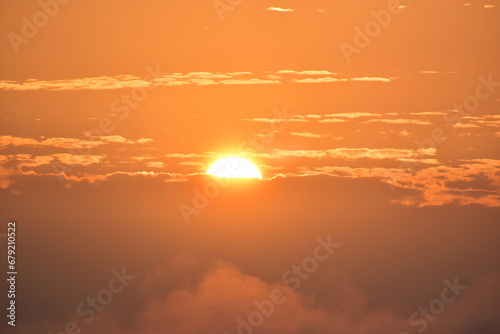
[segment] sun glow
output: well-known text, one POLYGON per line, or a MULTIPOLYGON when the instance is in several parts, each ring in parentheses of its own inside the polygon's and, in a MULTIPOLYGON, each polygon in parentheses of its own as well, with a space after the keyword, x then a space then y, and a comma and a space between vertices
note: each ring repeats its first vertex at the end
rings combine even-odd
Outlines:
POLYGON ((250 161, 246 159, 235 157, 228 157, 219 160, 210 166, 206 172, 206 174, 218 177, 233 178, 257 178, 262 180, 262 175, 258 168, 250 161))

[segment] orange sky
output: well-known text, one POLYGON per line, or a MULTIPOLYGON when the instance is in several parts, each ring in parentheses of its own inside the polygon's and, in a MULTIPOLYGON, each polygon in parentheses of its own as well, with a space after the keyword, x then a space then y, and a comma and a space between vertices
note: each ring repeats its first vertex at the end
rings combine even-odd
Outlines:
MULTIPOLYGON (((500 18, 498 1, 353 1, 287 0, 95 1, 32 0, 0 4, 0 58, 0 189, 2 221, 17 220, 20 225, 19 325, 7 333, 60 332, 69 321, 90 333, 238 333, 239 316, 248 320, 257 300, 269 299, 274 289, 281 289, 287 297, 254 333, 413 333, 424 326, 408 319, 439 296, 445 281, 457 278, 469 288, 425 329, 426 333, 500 333, 500 324, 493 310, 498 309, 500 268, 497 256, 499 250, 500 164, 500 18), (112 270, 125 268, 137 278, 88 324, 75 310, 80 303, 107 286, 112 270), (203 174, 213 161, 229 155, 247 157, 259 167, 264 180, 233 181, 224 186, 203 174), (282 280, 283 273, 313 255, 318 239, 329 236, 341 246, 294 290, 282 280)), ((0 254, 5 249, 0 229, 0 254)))

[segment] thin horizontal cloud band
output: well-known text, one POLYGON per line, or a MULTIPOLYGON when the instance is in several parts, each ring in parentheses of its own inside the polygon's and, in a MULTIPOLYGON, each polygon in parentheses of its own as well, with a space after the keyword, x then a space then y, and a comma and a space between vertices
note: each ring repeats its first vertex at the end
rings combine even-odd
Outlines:
POLYGON ((157 68, 153 79, 149 80, 131 75, 106 76, 70 79, 48 80, 29 79, 22 81, 0 80, 0 91, 40 91, 106 90, 129 88, 138 88, 178 86, 194 85, 198 86, 213 85, 259 85, 293 83, 326 83, 349 82, 374 82, 387 83, 399 79, 395 77, 354 77, 350 78, 325 70, 308 70, 302 71, 284 70, 260 73, 242 72, 213 73, 209 72, 193 72, 185 74, 179 73, 163 73, 157 68))

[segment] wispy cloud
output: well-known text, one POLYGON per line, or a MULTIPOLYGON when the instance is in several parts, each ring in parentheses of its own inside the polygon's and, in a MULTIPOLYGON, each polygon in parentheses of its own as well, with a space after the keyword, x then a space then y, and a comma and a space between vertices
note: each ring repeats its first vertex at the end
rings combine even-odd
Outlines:
POLYGON ((71 138, 59 137, 47 138, 41 137, 41 139, 28 138, 5 135, 0 137, 0 150, 10 145, 15 146, 38 147, 53 147, 70 149, 87 148, 113 143, 126 144, 142 144, 152 142, 154 139, 142 138, 136 141, 130 140, 118 135, 94 137, 87 139, 71 138))
POLYGON ((398 125, 405 124, 428 125, 429 125, 433 124, 429 121, 417 119, 371 119, 366 121, 366 122, 371 123, 379 123, 396 124, 400 124, 398 125))
POLYGON ((369 117, 376 117, 380 116, 380 114, 376 114, 363 112, 351 112, 349 113, 340 113, 330 114, 326 114, 325 117, 340 118, 350 118, 369 117))
POLYGON ((356 159, 387 159, 410 158, 434 157, 436 153, 436 148, 420 149, 413 150, 409 149, 383 148, 379 149, 361 148, 335 148, 337 149, 317 150, 288 150, 274 149, 271 155, 267 154, 262 155, 262 157, 276 159, 290 157, 317 158, 338 158, 351 160, 356 159))
POLYGON ((65 153, 59 153, 61 154, 57 154, 51 155, 54 157, 64 164, 69 165, 78 165, 87 166, 91 164, 100 163, 105 157, 105 155, 76 155, 65 153))
POLYGON ((164 168, 164 163, 162 162, 148 162, 147 165, 147 167, 154 168, 164 168))
POLYGON ((298 83, 322 83, 341 82, 346 82, 349 80, 345 79, 341 79, 330 77, 326 77, 322 78, 313 78, 301 79, 297 79, 293 80, 293 82, 298 83))
POLYGON ((454 128, 479 128, 480 126, 475 124, 467 123, 457 123, 452 126, 454 128))
POLYGON ((259 118, 245 119, 241 119, 242 121, 259 122, 270 123, 289 122, 308 122, 308 120, 306 119, 295 116, 296 117, 286 118, 288 119, 270 118, 259 118))
POLYGON ((286 74, 305 75, 325 75, 323 76, 337 75, 337 73, 332 72, 325 70, 306 70, 302 71, 288 70, 279 70, 281 71, 277 71, 276 74, 286 74))
POLYGON ((222 84, 231 85, 237 85, 256 84, 279 84, 282 82, 278 80, 267 80, 257 79, 253 78, 255 79, 248 79, 244 80, 240 79, 234 79, 222 80, 221 82, 222 84))
POLYGON ((355 81, 370 82, 390 82, 398 78, 391 78, 373 77, 358 77, 356 78, 352 78, 351 81, 355 81))
POLYGON ((308 132, 292 132, 291 135, 294 136, 309 138, 321 138, 322 136, 320 135, 308 132))

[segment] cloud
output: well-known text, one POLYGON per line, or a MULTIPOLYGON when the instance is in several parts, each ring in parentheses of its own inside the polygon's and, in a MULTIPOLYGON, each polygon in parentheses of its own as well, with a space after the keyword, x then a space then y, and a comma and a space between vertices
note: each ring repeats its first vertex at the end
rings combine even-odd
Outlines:
POLYGON ((149 143, 154 142, 154 140, 150 138, 141 138, 136 141, 139 144, 149 143))
MULTIPOLYGON (((392 158, 400 162, 400 166, 396 168, 373 167, 369 168, 363 167, 338 166, 304 167, 299 168, 296 173, 286 173, 283 177, 307 176, 312 177, 321 174, 337 177, 358 179, 365 178, 377 178, 391 186, 395 193, 405 190, 417 191, 411 196, 394 199, 394 202, 409 206, 436 206, 448 204, 469 205, 473 204, 494 207, 500 207, 500 183, 496 175, 500 162, 499 160, 483 159, 476 159, 456 167, 448 167, 440 166, 438 161, 432 158, 432 152, 428 152, 427 157, 422 156, 412 157, 412 153, 408 152, 406 157, 396 157, 405 153, 375 152, 371 153, 359 152, 340 152, 334 153, 337 157, 350 159, 357 158, 364 158, 379 159, 392 158)), ((328 156, 319 151, 313 152, 298 152, 284 154, 288 156, 315 158, 324 158, 328 156)))
MULTIPOLYGON (((380 306, 375 308, 369 305, 370 299, 353 286, 347 279, 343 279, 337 289, 337 303, 327 307, 321 304, 319 296, 299 290, 295 291, 282 282, 268 282, 258 277, 244 273, 232 263, 218 261, 206 267, 198 259, 180 254, 167 265, 156 269, 154 273, 150 274, 138 290, 147 295, 157 294, 160 286, 184 279, 184 284, 178 284, 176 289, 139 305, 145 305, 128 317, 131 325, 125 326, 107 309, 96 317, 96 321, 87 326, 95 333, 124 334, 159 334, 167 332, 172 334, 225 333, 243 333, 245 327, 249 333, 256 330, 261 334, 286 333, 311 334, 344 333, 362 334, 383 333, 397 333, 422 327, 409 321, 408 316, 388 307, 380 306), (275 291, 281 291, 283 298, 279 304, 271 302, 271 297, 275 291), (193 280, 193 276, 202 276, 198 281, 193 280)), ((426 333, 433 334, 448 332, 455 333, 468 328, 476 334, 486 323, 492 329, 500 329, 500 322, 497 318, 494 308, 489 307, 485 309, 484 305, 495 305, 500 295, 498 284, 500 273, 496 271, 479 277, 471 283, 465 285, 466 289, 458 299, 449 304, 445 304, 446 312, 435 317, 432 322, 427 322, 426 333)), ((50 327, 59 327, 61 324, 40 325, 48 332, 50 327)), ((20 333, 28 333, 28 329, 24 325, 20 333)), ((409 312, 418 311, 419 307, 429 306, 425 303, 409 312)), ((458 277, 458 283, 464 284, 462 279, 458 277)), ((442 298, 438 292, 434 298, 442 298)), ((445 287, 441 281, 441 288, 445 287)))
POLYGON ((391 78, 373 77, 358 77, 350 79, 352 81, 371 82, 390 82, 398 78, 391 78))
POLYGON ((320 123, 342 123, 347 121, 344 119, 324 119, 317 121, 320 123))
POLYGON ((321 158, 330 157, 330 158, 353 159, 360 159, 364 158, 373 159, 386 159, 409 158, 420 158, 426 156, 434 156, 436 153, 436 149, 432 148, 412 150, 408 149, 402 149, 386 148, 380 149, 358 148, 335 148, 337 149, 315 150, 288 150, 274 149, 270 157, 273 159, 277 159, 287 157, 321 158))
POLYGON ((456 128, 479 128, 480 126, 475 124, 467 123, 463 124, 465 123, 456 123, 451 127, 456 128))
POLYGON ((145 81, 137 77, 128 75, 119 75, 115 76, 106 76, 86 78, 76 79, 44 80, 28 79, 23 82, 11 81, 0 81, 0 90, 13 91, 23 91, 46 90, 53 91, 76 90, 103 90, 127 88, 142 87, 147 87, 151 85, 151 82, 145 81))
POLYGON ((410 170, 404 171, 396 171, 389 177, 391 184, 397 187, 408 189, 415 189, 422 193, 422 197, 408 198, 405 204, 414 205, 441 205, 449 203, 460 203, 461 205, 478 204, 488 206, 500 206, 500 194, 499 196, 500 185, 497 180, 496 173, 498 161, 494 160, 490 160, 463 164, 458 167, 451 167, 439 166, 424 168, 417 170, 411 170, 412 164, 409 164, 410 170), (469 186, 465 189, 458 189, 451 186, 455 182, 467 182, 469 186), (477 181, 485 178, 487 180, 482 183, 477 181))
POLYGON ((366 158, 373 159, 385 159, 408 158, 413 158, 417 157, 420 158, 424 156, 435 156, 436 152, 436 148, 420 149, 416 150, 404 149, 384 148, 380 149, 358 148, 339 148, 337 149, 333 149, 327 150, 331 157, 339 158, 354 159, 366 158))
POLYGON ((316 134, 315 134, 308 132, 292 132, 291 135, 294 136, 309 138, 320 138, 323 136, 316 134))
POLYGON ((147 167, 156 168, 164 168, 164 163, 162 162, 148 162, 147 165, 147 167))
POLYGON ((276 74, 286 74, 305 75, 316 75, 320 76, 324 75, 326 76, 337 75, 337 73, 332 72, 325 70, 306 70, 302 71, 288 70, 279 70, 281 71, 277 71, 276 74))
POLYGON ((64 164, 69 165, 76 165, 87 166, 92 164, 101 163, 102 161, 105 157, 105 155, 75 155, 64 153, 60 153, 58 154, 53 154, 52 156, 56 158, 64 164))
POLYGON ((327 134, 324 134, 322 135, 309 132, 291 132, 290 135, 293 136, 307 138, 329 138, 335 140, 342 140, 345 138, 340 136, 335 136, 327 134))
POLYGON ((168 153, 170 154, 166 154, 165 157, 170 158, 181 158, 186 159, 199 157, 204 155, 202 155, 191 153, 186 154, 180 153, 168 153))
POLYGON ((325 117, 342 118, 351 118, 370 117, 375 117, 380 116, 380 114, 376 114, 363 112, 352 112, 350 113, 342 113, 330 114, 326 114, 325 117))
POLYGON ((219 83, 213 80, 205 79, 193 79, 190 81, 196 84, 201 86, 206 85, 214 85, 219 84, 219 83))
POLYGON ((12 166, 12 168, 8 169, 3 168, 3 175, 6 176, 8 171, 13 175, 23 171, 23 167, 37 167, 47 165, 51 163, 55 157, 46 155, 42 156, 36 156, 29 154, 14 154, 12 155, 0 155, 0 164, 12 166))
POLYGON ((151 160, 155 158, 156 157, 146 157, 142 156, 140 157, 130 157, 131 160, 136 161, 142 162, 143 161, 147 160, 151 160))
POLYGON ((407 124, 426 125, 432 125, 432 123, 428 121, 421 120, 415 119, 371 119, 366 121, 368 123, 377 123, 398 124, 407 124))
POLYGON ((288 82, 295 83, 325 83, 357 81, 389 82, 396 78, 363 77, 353 78, 336 78, 337 73, 325 70, 279 70, 275 72, 254 73, 245 71, 221 73, 199 72, 162 74, 163 76, 147 81, 131 75, 106 76, 68 79, 45 80, 29 79, 22 81, 0 80, 0 91, 70 91, 93 90, 112 90, 128 88, 146 88, 193 85, 203 86, 218 85, 280 84, 288 82), (314 76, 314 78, 303 78, 303 76, 314 76))
POLYGON ((323 83, 342 82, 346 82, 349 80, 345 79, 341 79, 330 77, 326 77, 324 78, 312 78, 302 79, 298 79, 292 80, 296 83, 323 83))
POLYGON ((434 111, 427 111, 425 112, 415 112, 411 113, 412 115, 423 116, 446 116, 447 114, 446 112, 434 111))
POLYGON ((235 72, 226 74, 222 73, 201 72, 191 72, 186 75, 187 77, 191 77, 199 79, 229 79, 233 77, 234 76, 241 76, 247 74, 251 74, 251 72, 235 72))
POLYGON ((267 80, 257 79, 253 78, 255 79, 245 79, 247 80, 241 79, 234 79, 222 80, 221 82, 222 84, 231 85, 238 85, 259 84, 278 84, 282 83, 278 80, 267 80))
POLYGON ((271 158, 276 159, 287 157, 295 157, 316 158, 320 158, 327 157, 327 152, 322 150, 286 150, 274 149, 272 155, 266 155, 266 156, 271 158))
MULTIPOLYGON (((499 274, 495 267, 498 251, 496 215, 498 209, 477 206, 441 205, 431 208, 404 207, 389 200, 415 194, 401 189, 393 193, 370 174, 371 169, 353 171, 345 167, 345 172, 357 173, 352 179, 330 176, 284 178, 258 183, 246 190, 237 185, 226 187, 192 226, 179 223, 179 201, 191 202, 197 182, 166 183, 163 178, 145 173, 133 175, 117 174, 91 184, 84 182, 67 187, 54 178, 23 175, 11 180, 26 188, 19 196, 6 197, 6 191, 0 191, 6 217, 26 207, 27 200, 36 198, 36 208, 23 212, 24 239, 31 245, 24 256, 35 263, 49 255, 62 254, 43 266, 33 266, 16 298, 30 315, 30 321, 20 321, 16 329, 19 334, 60 332, 68 321, 76 320, 83 332, 115 334, 199 334, 236 333, 240 317, 246 321, 257 309, 254 302, 262 303, 278 288, 288 296, 253 332, 265 334, 282 333, 309 334, 348 333, 359 334, 415 332, 418 328, 409 322, 409 316, 440 296, 444 280, 457 277, 460 283, 468 286, 464 293, 427 327, 425 334, 458 333, 479 333, 486 328, 495 334, 500 328, 497 307, 500 296, 499 274), (123 268, 136 278, 88 324, 74 312, 78 305, 107 287, 111 270, 123 268), (294 266, 303 266, 305 259, 313 254, 315 237, 329 235, 343 246, 303 280, 295 292, 283 280, 283 273, 294 266), (53 306, 48 309, 41 308, 46 302, 53 306), (426 249, 422 249, 422 240, 426 240, 426 249)), ((202 178, 200 191, 209 178, 202 178)))
POLYGON ((309 121, 303 118, 298 118, 298 116, 293 116, 295 117, 285 119, 273 118, 259 118, 245 119, 241 119, 242 121, 257 122, 273 123, 282 122, 307 122, 309 121))
POLYGON ((271 284, 249 275, 244 274, 232 265, 219 262, 216 267, 207 273, 195 289, 183 289, 175 292, 163 299, 150 303, 134 322, 137 329, 131 333, 162 333, 166 331, 173 334, 182 333, 190 334, 205 333, 236 333, 241 320, 252 323, 250 316, 258 311, 254 303, 261 303, 269 299, 274 290, 282 291, 286 297, 282 304, 274 304, 273 311, 268 317, 264 317, 257 329, 263 334, 280 332, 289 333, 327 333, 331 332, 350 333, 396 332, 406 324, 406 320, 399 318, 387 310, 367 310, 366 298, 353 289, 345 289, 348 295, 342 308, 329 310, 311 306, 310 296, 295 292, 282 283, 271 284), (354 321, 344 313, 359 315, 358 320, 354 321))
POLYGON ((20 147, 20 146, 31 147, 52 147, 70 149, 84 149, 109 144, 130 144, 139 143, 139 144, 152 142, 152 139, 142 138, 136 141, 130 140, 118 135, 89 137, 90 133, 87 133, 87 139, 56 137, 49 138, 41 137, 38 140, 33 138, 15 137, 16 136, 6 135, 0 136, 0 149, 4 149, 10 145, 20 147))
POLYGON ((107 143, 112 143, 131 144, 135 142, 130 140, 129 140, 121 136, 117 135, 112 135, 108 136, 104 136, 98 137, 98 138, 107 143))
POLYGON ((268 11, 285 12, 291 12, 295 11, 293 9, 285 8, 275 7, 271 6, 266 9, 268 11))

